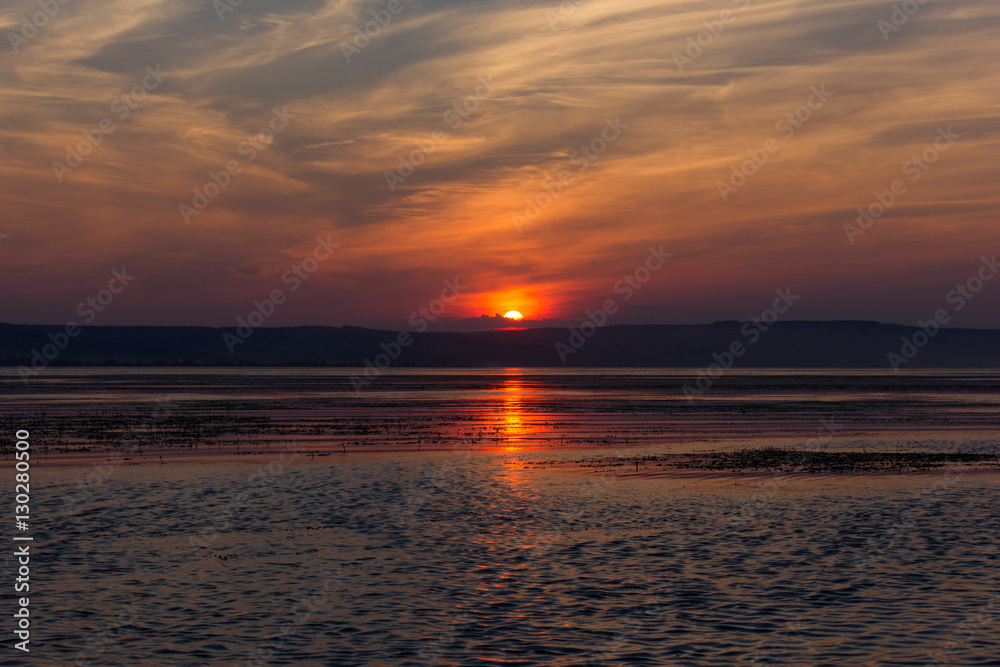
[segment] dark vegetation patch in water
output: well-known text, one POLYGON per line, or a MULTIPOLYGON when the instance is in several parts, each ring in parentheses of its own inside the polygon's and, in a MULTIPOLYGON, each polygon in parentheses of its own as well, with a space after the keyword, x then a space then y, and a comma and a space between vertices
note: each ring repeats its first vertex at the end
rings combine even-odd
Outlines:
POLYGON ((749 448, 728 452, 704 452, 689 454, 657 454, 637 456, 613 456, 583 459, 576 462, 587 467, 621 467, 625 466, 648 467, 651 463, 664 468, 734 472, 837 473, 863 474, 916 472, 960 466, 965 467, 975 465, 989 469, 1000 469, 1000 456, 989 453, 953 452, 901 452, 813 451, 769 447, 749 448))

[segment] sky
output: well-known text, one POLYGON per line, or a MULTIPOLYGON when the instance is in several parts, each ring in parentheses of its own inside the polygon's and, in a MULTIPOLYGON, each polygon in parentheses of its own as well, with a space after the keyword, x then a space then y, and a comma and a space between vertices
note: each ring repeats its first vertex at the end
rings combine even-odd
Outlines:
POLYGON ((948 326, 1000 328, 1000 280, 976 282, 977 273, 1000 249, 997 167, 1000 138, 1000 4, 987 0, 872 2, 569 0, 563 2, 260 0, 67 0, 65 4, 17 0, 0 6, 0 322, 228 326, 258 309, 269 326, 346 325, 406 328, 422 307, 447 320, 520 310, 528 319, 575 319, 613 299, 617 307, 609 323, 692 323, 753 318, 771 305, 778 289, 798 295, 787 319, 853 319, 914 324, 945 307, 953 316, 948 326), (948 297, 958 285, 976 288, 960 309, 948 297))

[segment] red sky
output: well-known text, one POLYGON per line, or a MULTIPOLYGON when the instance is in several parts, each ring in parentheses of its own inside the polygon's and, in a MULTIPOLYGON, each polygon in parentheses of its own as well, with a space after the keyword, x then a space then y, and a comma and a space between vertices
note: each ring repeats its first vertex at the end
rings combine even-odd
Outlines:
MULTIPOLYGON (((572 318, 614 295, 614 283, 643 264, 652 246, 673 254, 616 316, 615 322, 680 323, 749 318, 770 304, 775 288, 797 292, 794 319, 869 319, 910 324, 947 305, 946 294, 999 250, 997 177, 1000 92, 999 5, 984 1, 925 2, 904 23, 890 2, 662 2, 583 0, 579 2, 401 2, 390 15, 387 2, 246 1, 221 17, 208 1, 70 2, 27 39, 20 19, 39 10, 36 2, 7 2, 0 12, 5 51, 0 56, 0 240, 0 322, 63 324, 123 266, 136 277, 92 323, 229 325, 277 288, 287 293, 267 325, 325 324, 400 327, 455 279, 468 288, 446 308, 445 317, 466 317, 518 309, 528 318, 572 318), (340 245, 293 293, 282 276, 315 249, 319 237, 340 245), (883 216, 852 241, 846 228, 898 179, 903 188, 883 216), (186 215, 178 209, 231 161, 239 170, 202 211, 186 215), (92 150, 72 172, 57 168, 79 142, 92 150), (285 111, 274 136, 241 146, 274 119, 274 108, 285 111), (375 11, 385 24, 369 42, 355 38, 375 11), (90 147, 81 132, 97 130, 105 118, 115 127, 90 147), (761 162, 743 182, 731 172, 753 155, 761 162), (411 154, 420 165, 386 178, 411 154), (720 195, 719 182, 739 186, 720 195), (951 127, 951 143, 936 139, 951 127)), ((954 317, 951 326, 1000 327, 1000 280, 988 284, 954 317)))

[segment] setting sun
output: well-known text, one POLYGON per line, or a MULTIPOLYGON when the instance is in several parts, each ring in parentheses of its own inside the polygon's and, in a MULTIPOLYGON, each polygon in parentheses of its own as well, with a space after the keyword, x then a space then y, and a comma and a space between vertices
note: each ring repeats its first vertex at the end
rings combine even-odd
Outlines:
POLYGON ((516 320, 521 320, 523 316, 521 313, 515 310, 510 310, 504 314, 504 318, 516 320))

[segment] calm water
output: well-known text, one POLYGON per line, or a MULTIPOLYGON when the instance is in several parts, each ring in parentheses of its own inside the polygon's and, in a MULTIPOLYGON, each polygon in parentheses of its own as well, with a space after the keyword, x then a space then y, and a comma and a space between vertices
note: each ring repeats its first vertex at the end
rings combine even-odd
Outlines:
POLYGON ((237 442, 250 450, 290 442, 320 450, 369 450, 480 447, 632 447, 771 436, 809 438, 833 423, 836 436, 857 438, 914 431, 926 442, 930 431, 950 432, 943 445, 947 450, 960 429, 991 441, 1000 430, 1000 371, 928 371, 924 372, 740 370, 725 374, 694 400, 685 397, 684 387, 696 387, 697 372, 683 369, 605 369, 586 371, 552 369, 392 370, 356 393, 350 380, 359 370, 337 369, 234 370, 230 369, 94 370, 51 369, 25 386, 11 368, 0 372, 0 416, 6 428, 28 428, 37 433, 39 447, 153 448, 172 447, 234 451, 237 442))
POLYGON ((998 664, 998 548, 997 481, 924 476, 903 484, 816 481, 813 486, 738 487, 654 479, 624 479, 532 469, 501 453, 469 454, 398 454, 370 461, 353 454, 339 462, 275 465, 263 488, 251 477, 272 460, 236 469, 178 466, 123 468, 74 516, 60 515, 58 498, 75 486, 70 471, 53 472, 43 491, 40 515, 52 517, 36 535, 40 573, 38 654, 56 663, 153 665, 252 664, 347 665, 721 665, 738 664, 855 665, 998 664), (86 639, 104 632, 109 642, 86 651, 86 639))
MULTIPOLYGON (((444 452, 373 452, 409 430, 353 435, 364 451, 316 458, 284 451, 278 442, 234 463, 162 464, 148 452, 103 468, 42 466, 34 470, 35 558, 32 571, 36 628, 30 661, 6 650, 0 664, 185 665, 933 665, 997 665, 1000 654, 1000 520, 997 476, 981 474, 714 480, 634 477, 536 466, 538 458, 572 458, 623 446, 651 449, 750 445, 812 432, 827 415, 849 424, 832 444, 884 448, 997 449, 996 412, 983 408, 996 399, 997 375, 932 373, 909 378, 859 373, 745 374, 717 387, 694 407, 677 391, 685 376, 673 371, 568 373, 498 371, 490 375, 399 373, 355 397, 344 374, 325 371, 255 373, 73 371, 23 391, 8 381, 2 401, 8 419, 34 419, 32 438, 41 441, 53 425, 125 409, 140 418, 157 397, 172 396, 175 417, 234 411, 271 416, 275 430, 295 447, 348 438, 336 425, 401 418, 437 433, 444 452), (610 423, 621 438, 596 450, 564 441, 598 436, 610 423), (295 421, 324 425, 330 432, 292 432, 295 421), (496 435, 475 439, 477 427, 496 435), (552 443, 547 455, 531 448, 552 443)), ((145 431, 150 438, 169 432, 163 418, 145 431)))

